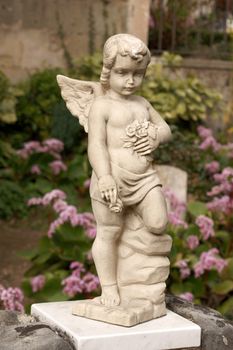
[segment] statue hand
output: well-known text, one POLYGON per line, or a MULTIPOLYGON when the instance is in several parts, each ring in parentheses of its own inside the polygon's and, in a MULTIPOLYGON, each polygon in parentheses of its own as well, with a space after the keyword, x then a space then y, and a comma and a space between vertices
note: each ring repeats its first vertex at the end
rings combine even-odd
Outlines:
POLYGON ((153 151, 159 146, 159 142, 158 138, 154 139, 147 135, 139 140, 134 144, 134 148, 133 148, 138 154, 143 155, 147 155, 151 153, 153 151))
POLYGON ((99 189, 101 193, 101 197, 109 202, 113 204, 116 203, 117 197, 117 186, 115 181, 112 175, 105 175, 101 177, 100 178, 98 182, 99 189))

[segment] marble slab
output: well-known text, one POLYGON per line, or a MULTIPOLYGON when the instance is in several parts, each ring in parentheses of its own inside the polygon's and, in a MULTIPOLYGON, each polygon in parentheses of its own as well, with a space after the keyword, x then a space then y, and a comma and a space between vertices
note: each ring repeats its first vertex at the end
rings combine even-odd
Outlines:
POLYGON ((196 347, 200 345, 201 334, 201 330, 199 326, 172 312, 167 309, 167 315, 135 326, 130 328, 105 323, 100 321, 96 321, 73 315, 71 310, 74 308, 76 301, 68 301, 64 302, 54 302, 34 304, 31 309, 31 314, 40 321, 49 324, 52 329, 69 338, 74 345, 75 349, 82 350, 127 350, 131 349, 138 350, 163 350, 183 348, 196 347))

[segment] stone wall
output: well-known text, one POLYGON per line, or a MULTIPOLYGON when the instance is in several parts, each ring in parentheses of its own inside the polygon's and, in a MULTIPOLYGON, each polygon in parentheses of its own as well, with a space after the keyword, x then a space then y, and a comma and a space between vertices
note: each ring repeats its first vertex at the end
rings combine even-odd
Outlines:
POLYGON ((146 42, 147 38, 149 10, 150 0, 46 0, 0 0, 0 69, 13 81, 21 80, 29 74, 37 69, 42 69, 46 67, 64 67, 70 64, 70 60, 76 59, 81 56, 102 48, 103 44, 108 36, 122 32, 131 33, 136 35, 146 42))
MULTIPOLYGON (((12 311, 0 311, 0 349, 3 350, 16 349, 21 350, 50 350, 54 349, 59 350, 75 350, 69 339, 65 339, 63 335, 59 335, 52 331, 48 325, 37 321, 32 317, 12 311)), ((166 296, 166 302, 169 309, 199 325, 202 333, 201 340, 201 346, 197 348, 181 349, 180 350, 233 350, 233 323, 223 318, 220 313, 212 309, 193 304, 171 295, 166 296)))

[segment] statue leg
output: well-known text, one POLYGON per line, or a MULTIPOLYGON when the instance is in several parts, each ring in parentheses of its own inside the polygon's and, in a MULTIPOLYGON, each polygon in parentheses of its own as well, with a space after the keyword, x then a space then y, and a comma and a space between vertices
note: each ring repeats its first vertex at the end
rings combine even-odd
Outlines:
POLYGON ((97 234, 94 242, 92 247, 92 251, 93 257, 102 289, 101 302, 102 303, 107 306, 114 306, 120 304, 120 299, 118 291, 116 276, 117 254, 117 244, 116 242, 122 232, 123 224, 123 220, 122 213, 115 213, 111 212, 107 206, 95 200, 92 200, 92 207, 93 211, 97 224, 97 234))
POLYGON ((157 234, 162 234, 165 230, 168 222, 167 207, 163 192, 160 186, 158 186, 151 189, 140 203, 135 206, 135 211, 139 214, 148 230, 150 232, 157 234))

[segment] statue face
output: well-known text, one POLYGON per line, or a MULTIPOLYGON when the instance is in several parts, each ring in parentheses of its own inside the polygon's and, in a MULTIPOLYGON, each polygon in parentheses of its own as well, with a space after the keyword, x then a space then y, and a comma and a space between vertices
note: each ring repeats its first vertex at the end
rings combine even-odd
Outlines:
POLYGON ((122 56, 118 54, 114 65, 111 70, 109 81, 110 88, 117 93, 124 96, 128 96, 134 93, 140 86, 143 80, 147 65, 148 60, 145 56, 141 62, 139 62, 135 59, 134 59, 129 56, 122 56))

